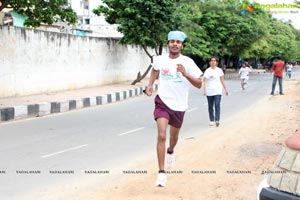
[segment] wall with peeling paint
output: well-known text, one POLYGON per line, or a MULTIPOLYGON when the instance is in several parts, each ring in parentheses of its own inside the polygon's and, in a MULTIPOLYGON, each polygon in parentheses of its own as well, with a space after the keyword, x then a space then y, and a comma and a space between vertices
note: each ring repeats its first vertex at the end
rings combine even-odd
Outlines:
POLYGON ((144 72, 149 64, 150 60, 141 47, 119 44, 117 39, 85 37, 58 33, 33 30, 15 27, 0 26, 0 98, 14 96, 18 96, 51 92, 97 86, 121 82, 135 79, 138 72, 144 72))

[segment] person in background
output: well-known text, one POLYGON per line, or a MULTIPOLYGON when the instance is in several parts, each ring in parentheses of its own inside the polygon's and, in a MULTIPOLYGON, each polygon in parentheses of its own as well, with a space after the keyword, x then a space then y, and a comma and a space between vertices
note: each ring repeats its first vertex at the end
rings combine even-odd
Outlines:
POLYGON ((245 90, 245 86, 247 83, 249 79, 249 75, 251 71, 251 69, 245 64, 247 63, 243 63, 243 64, 238 73, 240 74, 241 84, 242 90, 245 90))
POLYGON ((253 69, 253 67, 247 62, 245 62, 246 66, 250 68, 252 71, 253 69))
POLYGON ((274 73, 273 76, 272 89, 270 94, 273 95, 274 95, 275 87, 278 79, 279 85, 279 94, 282 95, 283 95, 283 89, 282 84, 283 72, 285 67, 285 63, 282 61, 280 56, 277 56, 275 61, 272 66, 272 69, 274 73))
POLYGON ((183 49, 186 36, 184 32, 178 31, 171 31, 168 35, 168 39, 167 46, 169 50, 169 54, 155 57, 153 62, 153 66, 147 88, 145 92, 146 95, 151 96, 153 91, 153 84, 159 74, 159 86, 155 101, 154 118, 156 121, 158 134, 157 143, 157 156, 159 169, 157 178, 156 185, 162 187, 166 186, 167 178, 165 170, 165 155, 166 157, 166 163, 168 168, 172 167, 175 161, 174 149, 177 143, 180 129, 183 122, 185 112, 188 107, 188 101, 189 89, 191 85, 200 89, 202 85, 201 75, 203 74, 202 72, 192 59, 181 54, 181 50, 183 49), (166 150, 166 139, 168 124, 170 128, 170 135, 169 146, 166 150))
POLYGON ((217 65, 218 61, 217 57, 212 56, 214 57, 211 57, 209 63, 210 67, 204 72, 203 79, 203 86, 204 94, 207 98, 208 104, 208 109, 210 122, 209 125, 212 126, 216 125, 217 128, 220 124, 220 107, 221 99, 223 88, 224 88, 226 96, 228 96, 228 90, 227 90, 222 69, 218 68, 217 65))
POLYGON ((289 78, 290 80, 292 73, 292 69, 293 67, 291 63, 287 63, 286 68, 286 74, 289 78))

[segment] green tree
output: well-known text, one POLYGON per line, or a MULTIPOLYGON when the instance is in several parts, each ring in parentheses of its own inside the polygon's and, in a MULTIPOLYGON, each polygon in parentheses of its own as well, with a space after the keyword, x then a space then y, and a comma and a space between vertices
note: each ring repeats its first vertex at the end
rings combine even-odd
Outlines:
MULTIPOLYGON (((287 23, 273 19, 270 14, 263 10, 257 8, 243 15, 242 11, 246 8, 242 6, 248 3, 243 4, 238 0, 210 0, 192 1, 186 0, 174 1, 163 1, 153 0, 145 2, 141 0, 104 0, 105 6, 101 6, 94 12, 99 15, 104 14, 108 22, 112 24, 119 24, 119 31, 124 34, 124 38, 121 39, 121 43, 141 45, 152 60, 152 56, 147 50, 147 46, 156 49, 156 54, 159 56, 161 48, 165 41, 165 36, 169 30, 179 29, 184 31, 188 36, 183 53, 188 55, 204 63, 211 55, 216 55, 224 59, 227 65, 233 60, 236 67, 237 58, 241 57, 246 58, 262 58, 266 59, 280 54, 286 58, 293 59, 297 57, 296 52, 300 34, 292 27, 287 23)), ((139 74, 137 80, 142 76, 139 74)), ((150 66, 146 69, 150 70, 150 66)), ((148 73, 147 71, 142 77, 148 73)))
MULTIPOLYGON (((178 0, 106 0, 102 0, 104 4, 93 10, 96 15, 104 14, 106 21, 111 24, 118 24, 118 31, 125 35, 121 38, 120 42, 124 44, 128 44, 141 45, 151 60, 152 64, 153 55, 148 51, 148 47, 155 49, 156 55, 160 55, 162 52, 162 48, 166 41, 166 36, 169 31, 178 28, 180 20, 181 14, 176 12, 178 0)), ((149 66, 142 76, 139 71, 137 78, 131 83, 134 85, 145 77, 151 69, 151 64, 149 66)))
MULTIPOLYGON (((300 56, 295 52, 298 50, 299 32, 288 23, 273 19, 271 15, 264 10, 256 8, 251 11, 244 13, 240 12, 244 9, 239 0, 221 0, 185 1, 180 1, 187 7, 183 10, 185 18, 184 23, 182 27, 190 37, 191 43, 186 45, 184 52, 191 55, 198 57, 204 60, 210 56, 215 55, 225 59, 227 65, 232 59, 236 65, 236 58, 241 57, 246 59, 253 58, 260 58, 267 59, 281 54, 286 59, 293 60, 300 56)), ((244 1, 244 4, 250 4, 244 1)))
POLYGON ((68 4, 67 0, 10 0, 0 0, 0 11, 6 8, 12 8, 16 12, 20 14, 28 17, 26 20, 24 25, 30 27, 37 27, 41 25, 41 23, 52 24, 60 20, 64 22, 68 22, 70 24, 75 24, 77 21, 77 15, 68 4))
MULTIPOLYGON (((250 24, 251 24, 252 28, 251 27, 251 32, 253 32, 251 36, 253 37, 253 33, 254 35, 254 40, 251 41, 240 55, 245 58, 268 58, 270 55, 271 51, 271 47, 269 42, 268 39, 270 36, 270 29, 271 19, 271 15, 264 11, 259 9, 255 9, 255 12, 244 16, 245 18, 245 23, 250 24)), ((245 36, 246 35, 242 34, 241 37, 245 36)))
POLYGON ((189 9, 185 9, 186 16, 183 27, 188 34, 192 36, 193 43, 185 48, 184 53, 193 54, 204 59, 206 59, 212 55, 216 55, 222 58, 226 58, 227 65, 230 57, 236 57, 247 52, 250 46, 265 35, 266 31, 264 24, 261 20, 264 16, 264 13, 260 12, 252 13, 245 16, 241 15, 242 7, 241 3, 237 0, 226 0, 222 1, 212 0, 208 0, 204 1, 196 1, 187 3, 189 9))
POLYGON ((183 14, 181 19, 182 25, 180 29, 187 33, 189 37, 185 43, 185 46, 183 50, 183 53, 190 56, 203 58, 204 59, 208 59, 210 56, 209 45, 210 47, 211 43, 209 36, 204 28, 204 27, 199 24, 203 16, 202 11, 201 13, 202 8, 202 4, 197 3, 193 2, 188 2, 181 0, 181 4, 182 2, 180 12, 184 13, 183 14))
POLYGON ((281 55, 285 60, 289 60, 293 59, 291 56, 290 52, 293 48, 296 42, 296 34, 295 30, 290 24, 275 19, 271 20, 273 21, 270 26, 270 34, 268 38, 266 39, 269 41, 271 50, 270 54, 274 56, 279 55, 281 55))

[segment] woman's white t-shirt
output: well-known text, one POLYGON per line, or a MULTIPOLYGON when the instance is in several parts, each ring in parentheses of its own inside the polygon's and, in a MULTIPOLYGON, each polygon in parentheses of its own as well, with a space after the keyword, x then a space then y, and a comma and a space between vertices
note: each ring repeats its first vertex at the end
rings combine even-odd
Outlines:
POLYGON ((188 57, 181 54, 178 58, 172 59, 167 55, 162 55, 160 56, 154 57, 153 64, 153 70, 160 70, 159 77, 159 87, 157 93, 162 101, 171 109, 175 111, 185 111, 188 107, 188 93, 191 83, 183 76, 181 72, 177 72, 177 64, 183 65, 185 69, 188 74, 195 78, 199 78, 203 74, 202 72, 191 58, 188 57))
POLYGON ((218 67, 214 68, 214 69, 210 67, 205 70, 203 77, 207 79, 206 90, 206 94, 207 96, 222 95, 222 84, 220 78, 220 77, 224 76, 223 70, 218 67))
POLYGON ((287 72, 291 72, 293 67, 291 66, 293 65, 287 65, 287 72))

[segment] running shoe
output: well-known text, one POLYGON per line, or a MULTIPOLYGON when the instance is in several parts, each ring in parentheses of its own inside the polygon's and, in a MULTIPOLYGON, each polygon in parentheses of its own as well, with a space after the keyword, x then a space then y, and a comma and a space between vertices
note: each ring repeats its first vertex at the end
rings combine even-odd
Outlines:
POLYGON ((156 182, 156 186, 161 187, 165 187, 166 186, 167 178, 166 173, 158 173, 158 174, 156 182))
POLYGON ((171 154, 167 153, 166 156, 166 162, 167 168, 172 168, 175 162, 175 157, 174 153, 171 154))

